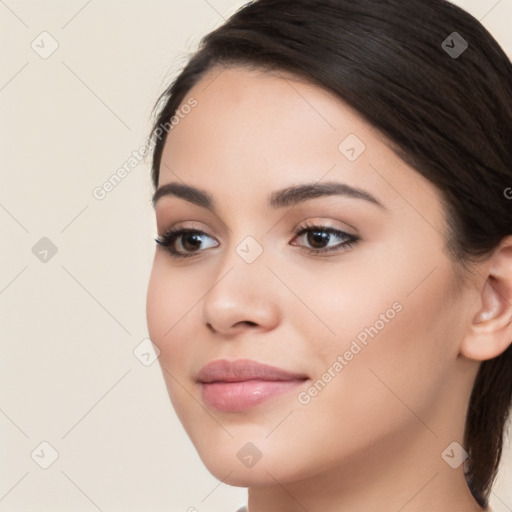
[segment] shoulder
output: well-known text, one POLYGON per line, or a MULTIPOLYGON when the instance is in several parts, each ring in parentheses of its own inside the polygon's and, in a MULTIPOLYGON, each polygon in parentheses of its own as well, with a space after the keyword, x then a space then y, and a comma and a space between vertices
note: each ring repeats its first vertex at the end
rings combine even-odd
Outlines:
MULTIPOLYGON (((242 506, 242 507, 236 510, 236 512, 248 512, 248 511, 246 506, 242 506)), ((492 512, 491 510, 490 512, 492 512)))

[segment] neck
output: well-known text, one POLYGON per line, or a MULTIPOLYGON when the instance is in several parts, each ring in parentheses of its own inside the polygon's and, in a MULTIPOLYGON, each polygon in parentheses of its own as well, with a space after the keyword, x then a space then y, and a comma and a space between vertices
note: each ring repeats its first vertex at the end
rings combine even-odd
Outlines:
POLYGON ((463 473, 463 466, 453 469, 442 459, 441 454, 454 438, 446 436, 438 437, 422 426, 416 431, 416 437, 394 434, 392 439, 381 440, 378 446, 371 445, 344 460, 344 464, 326 468, 312 476, 308 469, 308 478, 290 479, 282 478, 268 467, 273 483, 249 489, 248 512, 375 512, 432 512, 483 512, 470 492, 463 473))

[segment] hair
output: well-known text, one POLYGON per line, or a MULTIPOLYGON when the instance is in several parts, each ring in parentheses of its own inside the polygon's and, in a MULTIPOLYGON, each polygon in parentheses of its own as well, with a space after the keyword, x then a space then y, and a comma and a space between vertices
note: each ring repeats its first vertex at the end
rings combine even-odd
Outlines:
MULTIPOLYGON (((168 127, 192 87, 208 72, 217 67, 240 66, 288 73, 328 90, 352 107, 384 136, 390 147, 399 157, 427 179, 440 191, 446 222, 446 246, 456 269, 469 269, 471 263, 490 257, 505 236, 512 234, 512 208, 505 192, 512 182, 512 64, 497 42, 479 21, 463 10, 444 0, 257 0, 242 7, 221 26, 206 35, 184 68, 159 98, 155 106, 156 115, 150 135, 152 143, 152 182, 157 188, 163 148, 169 131, 162 137, 162 127, 168 127), (469 44, 460 55, 449 55, 448 48, 455 48, 454 31, 469 44)), ((512 345, 500 355, 481 363, 473 387, 465 419, 464 446, 469 455, 464 466, 467 483, 476 501, 483 507, 488 507, 488 498, 499 468, 505 431, 512 401, 512 345)))

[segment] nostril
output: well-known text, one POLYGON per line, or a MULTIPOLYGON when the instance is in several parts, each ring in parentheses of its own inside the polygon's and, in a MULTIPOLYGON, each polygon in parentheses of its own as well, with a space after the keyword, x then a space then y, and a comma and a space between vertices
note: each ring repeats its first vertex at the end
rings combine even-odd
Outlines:
MULTIPOLYGON (((236 324, 237 325, 245 325, 253 327, 257 327, 259 325, 255 322, 251 321, 241 321, 236 324)), ((207 321, 206 326, 211 332, 216 333, 217 331, 213 326, 211 323, 208 322, 207 321)))

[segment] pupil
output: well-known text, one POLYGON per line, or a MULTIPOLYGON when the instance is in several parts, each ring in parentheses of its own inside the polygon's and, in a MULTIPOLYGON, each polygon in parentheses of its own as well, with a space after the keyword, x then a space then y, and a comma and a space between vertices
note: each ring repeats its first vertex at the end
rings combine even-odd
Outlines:
POLYGON ((319 248, 314 246, 316 245, 314 244, 320 244, 323 248, 322 244, 328 242, 329 238, 330 235, 326 233, 319 231, 315 232, 310 232, 308 235, 308 243, 315 248, 319 248))
POLYGON ((194 249, 200 246, 201 242, 201 240, 198 234, 188 234, 184 237, 183 244, 185 250, 189 250, 194 249), (195 239, 195 242, 192 242, 191 247, 187 247, 187 242, 188 242, 193 239, 195 239))

